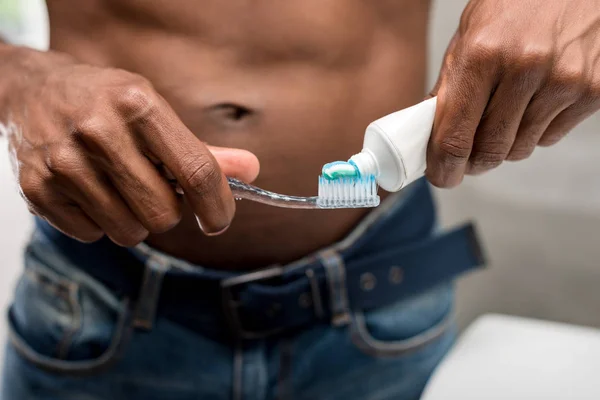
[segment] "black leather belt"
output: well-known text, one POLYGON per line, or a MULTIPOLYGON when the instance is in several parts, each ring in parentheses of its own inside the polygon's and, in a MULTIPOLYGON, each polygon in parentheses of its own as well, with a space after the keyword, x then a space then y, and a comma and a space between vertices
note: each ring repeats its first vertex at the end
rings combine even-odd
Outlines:
MULTIPOLYGON (((433 205, 423 206, 424 202, 431 202, 429 192, 416 195, 409 208, 392 217, 396 222, 385 219, 382 226, 374 227, 371 235, 380 235, 374 231, 383 230, 386 240, 379 240, 375 237, 363 241, 360 247, 317 253, 302 265, 270 268, 249 273, 234 273, 202 269, 187 271, 171 267, 162 277, 157 312, 174 320, 193 327, 196 315, 209 316, 242 338, 253 338, 263 337, 279 331, 336 318, 338 299, 332 297, 331 275, 327 272, 333 262, 343 275, 344 294, 348 309, 361 310, 376 308, 406 298, 453 279, 467 271, 483 265, 484 259, 473 226, 467 225, 453 231, 437 235, 430 235, 432 221, 433 205), (421 234, 408 240, 404 234, 408 231, 421 234)), ((50 242, 78 267, 104 284, 119 296, 138 300, 148 262, 126 249, 116 246, 107 239, 91 244, 81 243, 62 234, 41 220, 37 220, 38 228, 50 242)))

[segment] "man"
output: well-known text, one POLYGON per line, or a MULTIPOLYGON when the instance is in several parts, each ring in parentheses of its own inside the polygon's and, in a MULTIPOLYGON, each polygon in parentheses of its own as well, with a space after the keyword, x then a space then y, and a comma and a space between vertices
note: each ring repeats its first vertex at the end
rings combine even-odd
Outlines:
MULTIPOLYGON (((51 31, 51 50, 43 53, 7 45, 0 47, 0 111, 21 192, 38 225, 26 253, 26 267, 9 314, 11 337, 5 364, 3 399, 404 399, 417 399, 432 371, 452 343, 452 279, 482 262, 468 227, 446 234, 437 233, 430 191, 424 179, 387 198, 377 210, 290 211, 234 200, 224 177, 232 176, 281 193, 312 195, 323 163, 346 158, 360 149, 366 124, 382 116, 421 101, 424 95, 426 36, 430 5, 428 0, 193 1, 47 0, 51 31)), ((448 49, 438 83, 430 94, 438 96, 437 114, 428 151, 427 179, 438 187, 455 187, 466 174, 480 174, 503 163, 527 158, 537 145, 552 145, 600 106, 600 1, 590 0, 568 2, 471 0, 448 49)))

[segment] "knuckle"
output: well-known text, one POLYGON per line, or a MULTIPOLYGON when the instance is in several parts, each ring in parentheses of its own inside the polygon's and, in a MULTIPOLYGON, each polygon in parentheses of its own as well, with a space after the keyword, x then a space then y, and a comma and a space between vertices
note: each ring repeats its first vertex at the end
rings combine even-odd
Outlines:
POLYGON ((19 177, 19 184, 21 196, 28 202, 35 204, 39 204, 43 193, 42 186, 39 178, 31 172, 27 172, 23 171, 19 177))
POLYGON ((146 118, 153 113, 157 105, 156 96, 150 84, 141 78, 139 79, 135 79, 123 85, 118 91, 116 101, 118 110, 125 115, 128 122, 146 118))
POLYGON ((180 210, 176 209, 168 209, 152 213, 154 214, 147 218, 146 224, 149 231, 157 234, 166 232, 170 230, 176 226, 180 222, 182 217, 180 210))
POLYGON ((496 167, 500 165, 505 160, 507 151, 504 151, 500 148, 505 146, 502 144, 498 145, 490 144, 482 148, 481 147, 474 151, 470 157, 470 162, 472 165, 481 169, 491 169, 496 167))
POLYGON ((92 117, 85 118, 78 122, 75 127, 75 135, 80 138, 85 142, 92 143, 99 145, 107 143, 114 138, 111 135, 110 129, 107 128, 107 122, 105 118, 98 116, 90 116, 92 117))
POLYGON ((445 137, 440 139, 435 143, 437 147, 442 154, 443 162, 458 163, 462 162, 469 157, 471 150, 471 145, 469 141, 460 137, 445 137))
POLYGON ((486 110, 478 128, 475 136, 477 140, 473 146, 477 148, 482 147, 485 149, 491 149, 492 151, 505 148, 510 145, 505 138, 511 135, 512 121, 503 116, 497 118, 498 110, 486 110))
POLYGON ((551 78, 552 84, 564 93, 570 93, 574 94, 584 92, 588 85, 588 79, 584 71, 580 66, 571 64, 563 64, 556 67, 553 72, 551 78))
POLYGON ((485 171, 497 168, 498 167, 502 164, 504 160, 502 161, 485 161, 471 162, 471 164, 476 170, 481 171, 485 171))
POLYGON ((547 126, 542 122, 530 121, 524 126, 520 127, 517 137, 510 150, 506 158, 509 161, 519 161, 527 159, 532 155, 539 140, 547 126))
POLYGON ((493 36, 488 33, 482 33, 480 32, 470 37, 466 50, 468 55, 471 60, 477 63, 483 63, 491 60, 495 60, 504 55, 505 51, 505 47, 501 40, 497 37, 493 36))
POLYGON ((53 190, 52 186, 55 180, 51 172, 46 169, 42 170, 29 167, 20 169, 18 176, 18 182, 19 194, 26 204, 32 214, 40 215, 41 208, 46 206, 49 191, 53 190))
POLYGON ((75 149, 69 146, 61 145, 57 145, 49 148, 47 151, 45 160, 46 166, 52 174, 62 176, 69 176, 75 171, 81 168, 81 160, 75 149))
POLYGON ((526 159, 530 157, 534 151, 534 147, 530 146, 526 146, 528 147, 520 147, 512 149, 508 155, 506 159, 506 160, 511 161, 521 161, 526 159))
POLYGON ((189 171, 184 178, 187 185, 195 194, 204 194, 204 193, 216 190, 221 184, 221 175, 220 170, 216 168, 214 164, 207 158, 206 159, 194 162, 195 163, 189 163, 190 167, 186 169, 189 171))
POLYGON ((525 71, 537 71, 545 69, 551 65, 553 58, 553 53, 552 49, 544 46, 533 44, 527 44, 519 51, 510 52, 510 61, 512 65, 525 71))

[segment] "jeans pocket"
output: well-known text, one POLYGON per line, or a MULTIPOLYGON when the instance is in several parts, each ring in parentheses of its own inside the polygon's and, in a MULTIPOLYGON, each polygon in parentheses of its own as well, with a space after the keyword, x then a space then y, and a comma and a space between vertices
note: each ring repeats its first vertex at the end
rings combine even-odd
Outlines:
POLYGON ((18 282, 13 303, 9 310, 9 335, 11 343, 21 357, 38 367, 52 372, 81 374, 98 372, 112 364, 121 353, 129 335, 130 328, 128 307, 125 301, 119 301, 107 290, 90 278, 78 279, 84 275, 62 258, 51 247, 33 242, 28 248, 25 254, 25 270, 18 282))
POLYGON ((453 311, 453 301, 454 291, 453 284, 449 283, 409 299, 400 301, 384 307, 364 312, 360 311, 353 313, 349 329, 352 343, 361 351, 372 357, 397 357, 421 349, 439 339, 454 326, 453 311))

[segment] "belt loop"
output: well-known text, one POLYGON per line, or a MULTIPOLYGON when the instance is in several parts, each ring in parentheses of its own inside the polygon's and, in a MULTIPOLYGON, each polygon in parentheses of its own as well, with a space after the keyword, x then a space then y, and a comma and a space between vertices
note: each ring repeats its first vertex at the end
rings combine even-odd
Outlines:
POLYGON ((332 315, 331 323, 335 326, 342 326, 347 324, 351 321, 350 314, 347 290, 345 264, 340 254, 333 250, 327 250, 319 255, 323 264, 329 289, 330 304, 332 315))
POLYGON ((167 259, 157 254, 150 254, 145 264, 143 279, 135 308, 134 315, 133 326, 136 328, 149 331, 152 330, 155 318, 163 280, 165 274, 171 267, 167 259))
POLYGON ((311 288, 311 295, 313 308, 316 315, 318 319, 323 319, 325 315, 318 282, 314 272, 312 269, 308 269, 305 273, 308 279, 309 279, 309 283, 311 288))

